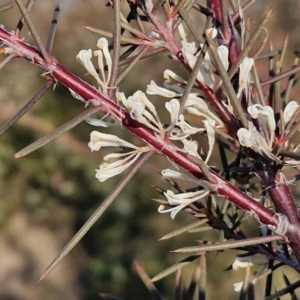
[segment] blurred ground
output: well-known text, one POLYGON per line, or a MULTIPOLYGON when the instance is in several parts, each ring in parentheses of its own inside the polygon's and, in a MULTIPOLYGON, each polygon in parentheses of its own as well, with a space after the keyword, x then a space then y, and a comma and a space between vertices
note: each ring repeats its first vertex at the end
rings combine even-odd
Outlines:
MULTIPOLYGON (((145 164, 140 173, 74 250, 45 280, 36 285, 37 280, 46 267, 88 218, 115 185, 119 178, 112 179, 102 184, 95 179, 95 170, 103 157, 96 153, 91 153, 87 147, 90 133, 94 128, 84 123, 41 149, 18 161, 13 158, 14 153, 75 116, 84 109, 84 104, 72 98, 64 87, 58 86, 54 91, 50 91, 35 105, 33 109, 5 134, 0 139, 0 300, 16 300, 99 299, 98 292, 112 292, 128 299, 152 299, 132 269, 133 259, 138 259, 151 277, 183 257, 168 252, 176 248, 193 244, 200 237, 196 234, 164 242, 156 242, 162 235, 191 221, 188 216, 178 215, 174 221, 167 216, 156 213, 158 205, 149 199, 159 197, 149 184, 161 185, 162 181, 157 177, 154 166, 169 167, 169 163, 155 157, 145 164)), ((80 77, 86 72, 74 57, 82 49, 95 48, 98 36, 84 30, 81 25, 88 25, 107 30, 112 30, 112 11, 104 6, 105 1, 89 0, 64 0, 53 52, 61 63, 80 77)), ((39 69, 18 58, 0 71, 0 122, 4 123, 44 82, 39 69)), ((299 18, 300 4, 295 0, 259 1, 249 12, 254 27, 263 13, 274 5, 274 11, 268 26, 268 32, 275 48, 280 48, 287 33, 289 34, 289 45, 286 63, 290 67, 294 58, 292 51, 300 48, 299 34, 300 26, 299 18)), ((241 280, 241 274, 222 272, 232 261, 235 254, 232 252, 208 255, 209 263, 213 261, 217 269, 209 269, 208 278, 210 282, 208 299, 234 299, 232 284, 241 280), (227 285, 221 285, 226 280, 227 285)), ((121 85, 121 90, 129 95, 139 88, 143 90, 151 78, 162 84, 162 72, 167 68, 173 69, 171 60, 166 60, 163 54, 150 61, 143 61, 121 85)), ((55 1, 38 0, 31 14, 40 34, 45 40, 55 1)), ((10 30, 14 29, 19 17, 17 7, 0 15, 0 23, 10 30)), ((171 299, 174 276, 167 279, 156 284, 167 299, 171 299)), ((136 138, 122 132, 124 138, 136 142, 136 138)), ((299 88, 294 90, 292 100, 298 100, 299 88)), ((27 37, 26 42, 32 43, 31 37, 27 37)), ((127 2, 121 1, 124 8, 127 2)), ((0 0, 0 5, 7 2, 0 0)))

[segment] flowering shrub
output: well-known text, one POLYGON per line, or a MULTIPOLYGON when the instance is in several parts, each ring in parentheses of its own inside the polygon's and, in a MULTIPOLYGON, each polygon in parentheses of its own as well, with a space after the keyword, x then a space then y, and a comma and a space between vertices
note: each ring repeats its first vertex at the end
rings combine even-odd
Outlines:
MULTIPOLYGON (((285 73, 280 72, 285 51, 261 55, 268 40, 262 42, 257 49, 253 47, 259 36, 266 34, 265 25, 271 12, 267 13, 250 35, 244 12, 252 2, 242 6, 239 1, 231 1, 230 6, 224 1, 212 0, 204 7, 192 1, 128 0, 130 12, 126 19, 120 11, 120 1, 111 1, 107 4, 114 9, 115 19, 114 33, 89 27, 85 28, 102 36, 91 49, 81 50, 75 58, 95 81, 95 86, 90 85, 67 70, 51 54, 53 26, 50 31, 46 48, 41 41, 21 0, 15 0, 36 42, 36 46, 30 45, 20 35, 20 30, 8 31, 3 25, 0 29, 2 67, 15 57, 21 57, 40 67, 47 82, 29 103, 28 107, 52 85, 62 84, 69 89, 73 97, 82 101, 90 107, 73 120, 17 153, 15 157, 22 157, 60 135, 84 120, 100 129, 91 131, 88 147, 93 151, 100 151, 104 147, 110 147, 113 151, 106 155, 96 171, 96 177, 101 183, 120 174, 124 175, 121 181, 54 261, 48 267, 40 280, 50 273, 78 242, 107 208, 142 165, 153 154, 164 156, 170 161, 170 168, 160 171, 161 177, 171 184, 169 189, 156 188, 159 193, 157 212, 169 214, 173 220, 180 213, 188 213, 196 219, 194 223, 166 235, 162 239, 167 239, 194 229, 205 231, 216 229, 222 238, 212 243, 205 240, 194 246, 182 248, 174 251, 192 255, 163 271, 150 280, 137 263, 135 267, 149 289, 159 298, 153 283, 176 271, 180 274, 181 267, 198 258, 201 266, 195 271, 196 285, 192 282, 188 291, 177 285, 177 294, 198 294, 200 299, 204 299, 206 271, 205 253, 209 251, 222 251, 228 249, 238 249, 242 251, 230 265, 231 269, 246 268, 244 280, 234 285, 234 290, 241 293, 241 299, 253 299, 253 283, 263 276, 267 278, 265 293, 268 299, 273 299, 285 293, 293 294, 299 282, 289 285, 286 289, 271 294, 272 272, 284 264, 300 272, 300 226, 298 206, 293 198, 289 185, 297 181, 299 176, 287 178, 284 172, 287 168, 299 169, 299 147, 290 141, 298 133, 300 108, 297 102, 289 99, 290 90, 293 85, 296 67, 285 73), (120 82, 139 60, 164 51, 176 66, 181 65, 187 72, 187 77, 181 77, 172 70, 165 70, 161 76, 165 79, 163 88, 152 80, 143 91, 139 90, 132 95, 126 95, 120 88, 120 82), (260 223, 258 237, 247 237, 240 225, 248 218, 253 218, 260 223), (259 78, 256 62, 266 56, 270 67, 270 79, 259 78), (118 137, 119 130, 127 130, 142 140, 143 146, 137 146, 118 137), (154 95, 164 101, 166 112, 160 111, 147 95, 154 95), (203 26, 192 19, 188 13, 192 10, 206 17, 206 22, 203 26), (198 143, 200 135, 207 140, 208 150, 204 151, 198 143), (288 78, 287 87, 281 92, 279 83, 282 78, 288 78), (217 144, 222 167, 215 167, 217 144), (104 133, 105 127, 113 127, 115 134, 104 133), (97 112, 104 114, 100 120, 90 116, 97 112), (160 121, 167 111, 168 123, 160 121), (184 188, 188 182, 192 187, 184 188)), ((2 133, 25 113, 24 109, 0 128, 2 133)))

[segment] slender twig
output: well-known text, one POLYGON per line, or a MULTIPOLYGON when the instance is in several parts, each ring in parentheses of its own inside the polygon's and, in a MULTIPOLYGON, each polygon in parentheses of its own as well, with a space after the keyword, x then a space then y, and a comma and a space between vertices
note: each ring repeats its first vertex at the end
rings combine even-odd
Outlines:
POLYGON ((243 60, 248 54, 252 47, 255 42, 263 29, 266 23, 270 17, 272 10, 271 8, 265 15, 260 22, 253 33, 251 37, 248 41, 245 46, 242 50, 238 58, 228 72, 228 78, 229 76, 230 80, 237 71, 240 65, 243 60))
POLYGON ((275 50, 268 52, 259 54, 257 58, 256 57, 256 61, 261 60, 268 58, 273 57, 280 54, 281 52, 281 50, 275 50))
POLYGON ((55 8, 52 19, 50 29, 48 35, 46 44, 45 48, 48 53, 51 53, 53 45, 56 32, 57 25, 58 21, 58 17, 60 12, 60 9, 59 2, 55 8))
POLYGON ((272 235, 270 236, 265 236, 261 237, 249 238, 244 240, 228 241, 223 243, 217 244, 205 245, 189 247, 181 248, 173 251, 171 252, 189 253, 193 253, 193 254, 211 251, 216 251, 220 250, 231 249, 249 246, 267 243, 273 241, 277 241, 284 240, 284 237, 279 235, 272 235))
POLYGON ((118 74, 119 63, 120 49, 120 42, 121 34, 120 27, 121 29, 120 20, 120 3, 119 1, 115 1, 113 6, 114 10, 114 22, 113 43, 113 48, 112 63, 111 76, 109 82, 109 87, 113 87, 108 91, 109 95, 112 99, 115 98, 115 91, 114 87, 116 86, 116 81, 118 74))
MULTIPOLYGON (((153 49, 144 53, 140 56, 140 53, 136 55, 128 57, 123 59, 123 57, 127 57, 125 56, 123 56, 124 52, 122 55, 120 58, 119 66, 128 65, 132 63, 132 61, 139 59, 141 60, 147 58, 148 58, 155 55, 167 51, 163 48, 159 48, 157 49, 153 49)), ((150 46, 146 46, 147 48, 148 50, 150 46)), ((132 51, 131 52, 127 54, 130 55, 130 54, 132 51)), ((141 51, 143 51, 142 49, 141 51)), ((119 76, 120 78, 120 75, 119 76)))
POLYGON ((0 70, 14 58, 16 58, 18 55, 14 53, 11 54, 4 59, 0 64, 0 70))
MULTIPOLYGON (((20 35, 20 33, 24 25, 24 16, 22 15, 18 23, 16 28, 15 33, 17 37, 21 38, 20 35)), ((31 9, 35 1, 36 0, 28 0, 28 2, 26 6, 26 9, 28 13, 31 9)))
POLYGON ((182 18, 191 32, 198 44, 203 43, 204 43, 203 37, 202 36, 198 29, 195 25, 195 22, 191 19, 186 10, 184 7, 180 7, 179 11, 182 18))
POLYGON ((37 31, 36 30, 34 25, 31 19, 25 6, 22 1, 23 0, 15 0, 19 8, 32 35, 40 51, 42 56, 47 64, 51 64, 52 63, 52 59, 47 52, 41 39, 37 31))
POLYGON ((183 93, 180 100, 180 109, 179 114, 182 114, 184 110, 185 106, 185 104, 193 88, 194 84, 196 80, 201 67, 207 50, 207 46, 205 43, 204 45, 201 49, 201 50, 197 58, 197 60, 192 71, 191 72, 183 93))
MULTIPOLYGON (((281 81, 278 81, 274 83, 274 91, 272 105, 273 105, 274 113, 278 115, 280 111, 282 108, 282 100, 280 94, 281 81)), ((281 67, 280 66, 280 61, 277 61, 275 65, 275 76, 279 74, 280 72, 281 67)))
MULTIPOLYGON (((295 74, 293 74, 289 76, 287 86, 284 93, 283 103, 286 104, 289 102, 290 95, 292 87, 294 86, 295 80, 295 74)), ((297 56, 294 61, 294 64, 292 68, 295 68, 298 64, 299 59, 297 56)))
POLYGON ((227 73, 219 56, 211 36, 210 32, 206 31, 206 38, 209 45, 210 53, 210 54, 213 58, 220 76, 223 82, 224 87, 230 100, 232 105, 236 112, 242 124, 245 128, 248 128, 248 121, 246 117, 242 107, 239 100, 238 99, 235 91, 230 81, 230 79, 227 73))
MULTIPOLYGON (((253 5, 257 0, 250 0, 247 2, 241 7, 242 11, 245 11, 253 5)), ((237 11, 232 17, 232 19, 234 22, 239 15, 239 11, 237 11)))
POLYGON ((126 67, 118 76, 116 80, 115 85, 118 86, 119 84, 130 71, 139 60, 143 58, 143 56, 148 50, 150 46, 146 46, 138 53, 140 54, 136 55, 133 59, 132 58, 126 67))
POLYGON ((252 73, 255 87, 256 89, 256 93, 255 93, 257 96, 259 104, 263 105, 263 106, 267 105, 265 103, 265 99, 262 88, 260 83, 260 79, 258 75, 257 69, 255 64, 254 64, 252 69, 252 73))
POLYGON ((297 281, 289 285, 267 297, 264 298, 264 300, 270 300, 277 299, 282 296, 286 294, 296 290, 296 289, 300 287, 300 280, 297 281))
MULTIPOLYGON (((153 40, 151 40, 148 36, 147 39, 141 40, 134 38, 124 36, 120 36, 120 41, 126 44, 133 45, 148 45, 153 46, 153 40)), ((108 38, 113 38, 113 33, 103 30, 94 28, 89 26, 84 26, 82 27, 92 32, 108 38)), ((141 35, 141 32, 140 33, 141 35)))
POLYGON ((0 6, 0 12, 2 12, 11 8, 15 6, 15 4, 13 3, 8 3, 0 6))
POLYGON ((21 150, 15 154, 15 158, 20 158, 27 155, 43 146, 47 144, 61 135, 66 132, 73 128, 84 120, 91 115, 99 111, 100 107, 99 106, 95 106, 85 111, 60 127, 54 130, 50 133, 38 140, 26 147, 21 150))
POLYGON ((33 106, 48 89, 50 87, 53 85, 53 81, 46 81, 48 82, 44 83, 42 87, 29 99, 19 111, 6 122, 0 127, 0 135, 1 135, 14 124, 33 106))
POLYGON ((148 275, 145 271, 137 261, 134 262, 134 267, 136 271, 146 287, 147 287, 150 292, 156 300, 163 300, 162 296, 160 294, 155 286, 148 275))
POLYGON ((38 281, 39 282, 52 272, 54 269, 62 260, 77 244, 95 223, 107 209, 112 203, 118 195, 122 192, 124 188, 132 178, 133 176, 146 161, 153 153, 150 151, 144 155, 133 164, 131 168, 128 172, 121 180, 112 192, 108 196, 99 206, 94 212, 91 216, 81 228, 63 249, 59 255, 55 258, 47 268, 38 281))

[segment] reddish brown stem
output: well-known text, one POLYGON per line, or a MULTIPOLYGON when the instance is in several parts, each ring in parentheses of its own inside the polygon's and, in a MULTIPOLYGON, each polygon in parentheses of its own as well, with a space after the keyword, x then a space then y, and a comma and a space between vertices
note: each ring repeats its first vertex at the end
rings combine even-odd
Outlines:
MULTIPOLYGON (((115 120, 119 122, 131 132, 139 137, 154 148, 157 152, 162 154, 179 166, 185 169, 199 179, 205 179, 198 165, 189 160, 186 154, 172 144, 165 140, 158 138, 156 134, 143 125, 130 118, 129 114, 109 98, 101 93, 97 90, 68 71, 52 57, 53 61, 52 65, 47 65, 38 51, 34 48, 20 40, 0 27, 0 38, 10 49, 7 53, 14 53, 41 67, 44 71, 56 81, 61 83, 79 95, 87 101, 92 101, 94 105, 101 105, 101 111, 105 114, 110 114, 115 120)), ((236 205, 247 211, 260 222, 276 229, 279 224, 279 220, 278 215, 269 210, 218 175, 210 169, 211 175, 216 183, 214 185, 207 183, 214 192, 223 196, 236 205)), ((290 221, 296 222, 287 228, 286 236, 291 244, 295 253, 296 257, 300 258, 300 225, 293 217, 290 221)))
POLYGON ((286 235, 290 241, 293 248, 295 254, 299 262, 300 254, 300 231, 299 212, 295 201, 286 182, 285 183, 283 175, 278 171, 273 175, 269 172, 267 173, 263 171, 258 171, 258 172, 264 183, 273 202, 277 209, 282 215, 286 216, 289 222, 288 231, 286 235))
POLYGON ((221 2, 219 2, 223 0, 211 0, 210 3, 211 7, 210 7, 211 9, 214 13, 214 17, 217 22, 217 26, 223 25, 222 24, 222 11, 221 2))
MULTIPOLYGON (((188 159, 186 154, 172 144, 163 139, 159 139, 154 133, 142 124, 130 118, 129 114, 110 99, 88 84, 68 71, 54 59, 53 64, 49 65, 46 64, 38 51, 34 48, 13 36, 2 28, 0 28, 0 39, 20 56, 41 67, 47 73, 52 76, 54 80, 61 83, 79 95, 84 99, 88 101, 92 100, 94 105, 101 105, 101 111, 105 114, 110 114, 113 118, 119 122, 131 132, 136 135, 149 144, 158 152, 169 158, 175 163, 188 171, 196 177, 200 179, 204 179, 203 173, 200 171, 199 166, 188 159)), ((227 198, 238 206, 249 212, 257 218, 261 222, 276 227, 278 224, 278 218, 275 213, 267 209, 247 195, 242 192, 237 188, 229 183, 220 176, 211 170, 211 174, 217 183, 212 187, 215 192, 227 198)))

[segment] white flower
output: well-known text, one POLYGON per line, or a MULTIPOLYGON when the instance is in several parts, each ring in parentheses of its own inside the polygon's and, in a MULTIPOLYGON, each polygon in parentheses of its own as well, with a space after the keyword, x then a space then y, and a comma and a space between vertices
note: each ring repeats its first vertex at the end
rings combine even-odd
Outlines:
POLYGON ((84 120, 89 124, 93 126, 102 127, 108 127, 119 126, 119 124, 114 122, 104 121, 103 122, 103 118, 99 120, 99 119, 89 117, 84 120))
POLYGON ((176 74, 173 71, 166 69, 163 74, 164 79, 166 79, 164 82, 164 87, 170 90, 175 92, 180 95, 184 92, 184 88, 181 86, 185 86, 187 82, 182 78, 176 74))
POLYGON ((188 205, 196 201, 198 201, 206 196, 211 192, 204 189, 199 191, 194 192, 190 192, 184 193, 174 194, 174 192, 170 190, 167 190, 164 194, 168 201, 171 206, 175 206, 175 207, 168 209, 164 210, 164 205, 160 205, 158 209, 158 212, 162 213, 166 213, 171 212, 171 218, 174 219, 177 213, 188 205))
POLYGON ((149 151, 149 147, 138 147, 126 141, 121 139, 114 135, 101 133, 97 131, 93 131, 90 136, 90 141, 88 145, 91 151, 99 151, 103 147, 123 147, 128 148, 133 150, 128 152, 122 153, 113 153, 106 155, 103 159, 103 161, 99 167, 99 169, 96 169, 96 177, 101 183, 108 179, 121 173, 131 165, 139 158, 142 153, 149 151))
POLYGON ((290 121, 296 111, 299 107, 299 105, 296 101, 292 101, 288 103, 284 110, 284 114, 283 112, 284 117, 284 121, 285 125, 290 121))
MULTIPOLYGON (((186 38, 186 34, 183 28, 182 24, 181 23, 178 27, 179 35, 180 33, 182 47, 181 49, 183 56, 187 62, 190 68, 193 69, 195 65, 197 60, 197 56, 199 55, 198 50, 195 44, 195 42, 189 43, 188 43, 186 38)), ((206 54, 204 60, 197 75, 197 80, 198 80, 203 83, 204 83, 211 88, 214 86, 214 82, 215 82, 212 70, 212 65, 208 54, 206 54)))
MULTIPOLYGON (((233 264, 232 263, 232 268, 233 270, 237 270, 240 268, 247 268, 248 266, 252 267, 257 266, 259 266, 258 270, 254 271, 251 277, 251 283, 254 284, 261 275, 265 273, 268 269, 268 261, 266 257, 266 256, 261 255, 257 254, 251 254, 253 255, 241 256, 237 256, 233 264)), ((242 289, 244 282, 242 281, 233 284, 235 293, 236 292, 238 292, 242 289)))
POLYGON ((101 37, 97 42, 97 46, 100 50, 94 50, 93 55, 98 58, 98 63, 99 71, 101 75, 101 79, 94 66, 91 60, 92 58, 92 49, 86 50, 82 50, 77 54, 76 58, 86 69, 96 80, 98 82, 99 86, 104 94, 107 94, 108 86, 111 75, 112 64, 112 60, 109 52, 107 39, 101 37), (106 77, 105 72, 104 69, 106 63, 108 72, 106 77), (105 58, 105 63, 104 61, 103 57, 105 58))
POLYGON ((139 158, 142 153, 149 151, 148 147, 141 147, 136 150, 130 152, 124 153, 115 153, 104 156, 104 160, 99 167, 99 169, 96 169, 96 177, 100 182, 104 182, 105 181, 109 178, 113 177, 121 173, 125 170, 131 165, 139 158), (111 159, 115 159, 117 158, 123 158, 116 161, 110 162, 111 159))
POLYGON ((170 113, 171 125, 176 125, 178 121, 179 117, 180 105, 179 101, 177 99, 173 99, 168 102, 165 103, 165 106, 166 108, 169 112, 170 113))
POLYGON ((161 37, 159 33, 155 31, 151 31, 149 34, 149 37, 153 38, 157 40, 160 40, 161 37))
POLYGON ((252 135, 250 131, 244 128, 240 128, 237 133, 238 138, 241 145, 247 147, 252 147, 252 143, 251 139, 252 135))
POLYGON ((164 79, 171 81, 169 82, 172 83, 181 83, 185 84, 187 83, 186 80, 185 80, 172 71, 168 69, 166 69, 163 74, 164 79))
POLYGON ((177 126, 175 127, 174 127, 170 133, 170 139, 173 140, 183 140, 193 134, 204 131, 204 128, 194 127, 185 121, 184 116, 181 114, 180 113, 179 119, 175 125, 177 126))
POLYGON ((269 106, 263 106, 259 104, 255 104, 248 107, 247 110, 253 119, 258 119, 259 121, 260 127, 263 134, 268 144, 270 149, 272 148, 273 138, 274 140, 276 126, 273 109, 269 106))
POLYGON ((194 140, 183 139, 182 142, 184 144, 184 148, 183 149, 186 153, 199 159, 202 160, 201 156, 198 153, 198 142, 194 140))
POLYGON ((229 67, 229 63, 228 59, 229 51, 227 47, 223 45, 222 45, 217 48, 217 51, 220 58, 225 70, 227 71, 229 67))
POLYGON ((255 127, 252 122, 249 122, 249 130, 244 128, 240 128, 237 133, 238 138, 241 145, 247 147, 252 148, 253 150, 261 155, 264 155, 270 159, 277 162, 281 162, 270 150, 268 145, 265 139, 261 134, 255 127))
POLYGON ((236 292, 240 292, 243 286, 243 281, 239 282, 233 284, 234 288, 235 293, 236 292))
POLYGON ((121 139, 114 135, 102 133, 97 131, 92 131, 90 135, 90 142, 88 143, 88 147, 93 151, 98 151, 103 147, 124 147, 128 148, 139 149, 136 146, 122 139, 121 139))
POLYGON ((177 97, 175 96, 180 96, 180 94, 174 92, 168 89, 157 86, 155 82, 152 80, 151 79, 150 84, 147 85, 146 93, 150 95, 159 95, 163 97, 170 98, 177 97))
POLYGON ((178 179, 188 181, 199 184, 199 180, 197 180, 180 172, 169 169, 165 169, 161 171, 163 178, 171 179, 178 179))
POLYGON ((254 63, 254 59, 252 58, 245 57, 242 62, 239 68, 239 89, 237 95, 238 99, 239 98, 243 90, 246 89, 246 93, 247 93, 247 89, 250 79, 250 72, 252 67, 254 63))
POLYGON ((237 256, 235 259, 234 263, 232 265, 232 269, 234 270, 238 270, 240 268, 245 268, 249 266, 253 266, 253 263, 250 261, 253 260, 256 254, 252 254, 254 255, 244 256, 237 256))
POLYGON ((203 99, 191 93, 188 97, 184 107, 187 112, 194 115, 202 116, 209 119, 215 120, 217 124, 223 126, 223 123, 218 116, 217 116, 210 110, 208 106, 203 99))
POLYGON ((91 60, 92 56, 92 50, 90 49, 86 50, 82 50, 77 54, 76 58, 85 68, 99 83, 100 80, 99 75, 98 75, 96 70, 91 60))
POLYGON ((165 131, 163 125, 160 121, 158 114, 155 107, 148 99, 145 94, 141 91, 137 91, 131 96, 126 99, 125 94, 123 93, 117 92, 117 99, 122 102, 125 107, 130 114, 131 118, 132 118, 145 125, 149 128, 163 136, 165 131))

